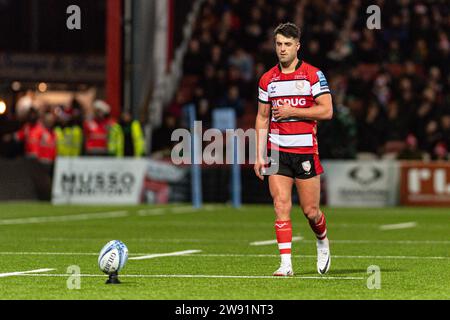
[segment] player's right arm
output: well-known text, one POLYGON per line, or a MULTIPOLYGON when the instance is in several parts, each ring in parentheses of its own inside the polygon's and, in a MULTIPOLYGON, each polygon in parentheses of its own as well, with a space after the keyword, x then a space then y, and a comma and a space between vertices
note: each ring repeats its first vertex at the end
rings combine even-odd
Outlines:
POLYGON ((267 139, 270 120, 270 104, 260 101, 258 104, 258 110, 255 127, 256 132, 257 146, 256 162, 254 168, 255 173, 259 179, 264 180, 264 177, 261 172, 264 167, 265 163, 265 152, 267 144, 267 139))

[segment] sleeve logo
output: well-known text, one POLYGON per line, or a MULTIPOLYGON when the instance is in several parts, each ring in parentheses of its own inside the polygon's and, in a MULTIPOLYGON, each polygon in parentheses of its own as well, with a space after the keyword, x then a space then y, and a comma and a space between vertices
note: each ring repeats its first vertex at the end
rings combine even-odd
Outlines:
POLYGON ((328 88, 328 83, 326 78, 322 71, 318 71, 317 74, 318 78, 320 82, 321 89, 324 89, 328 88))

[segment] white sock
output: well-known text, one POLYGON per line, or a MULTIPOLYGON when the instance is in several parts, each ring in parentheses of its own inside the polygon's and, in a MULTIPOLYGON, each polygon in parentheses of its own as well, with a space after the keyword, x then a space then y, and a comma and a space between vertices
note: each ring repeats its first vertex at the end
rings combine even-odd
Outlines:
POLYGON ((291 254, 281 254, 281 264, 284 265, 290 265, 290 266, 292 265, 291 258, 291 254))
POLYGON ((329 246, 329 242, 328 238, 326 238, 322 240, 317 240, 317 246, 319 249, 324 248, 328 248, 329 246))

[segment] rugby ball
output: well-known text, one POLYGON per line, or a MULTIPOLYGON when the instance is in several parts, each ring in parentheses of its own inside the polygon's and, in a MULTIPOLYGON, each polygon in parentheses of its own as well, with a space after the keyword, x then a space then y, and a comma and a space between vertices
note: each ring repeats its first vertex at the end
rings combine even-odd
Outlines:
POLYGON ((100 252, 98 259, 98 265, 101 271, 107 274, 112 274, 117 273, 123 269, 127 261, 128 257, 128 250, 125 244, 118 240, 114 240, 109 242, 104 246, 100 252))

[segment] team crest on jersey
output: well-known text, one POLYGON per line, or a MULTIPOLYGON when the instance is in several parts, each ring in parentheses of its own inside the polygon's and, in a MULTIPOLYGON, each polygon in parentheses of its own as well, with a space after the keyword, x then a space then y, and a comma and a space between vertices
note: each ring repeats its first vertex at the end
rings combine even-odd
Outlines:
POLYGON ((306 173, 310 173, 312 168, 312 166, 311 161, 306 161, 302 163, 302 167, 303 169, 306 173))
POLYGON ((299 91, 303 91, 305 87, 305 81, 296 81, 296 87, 299 91))

